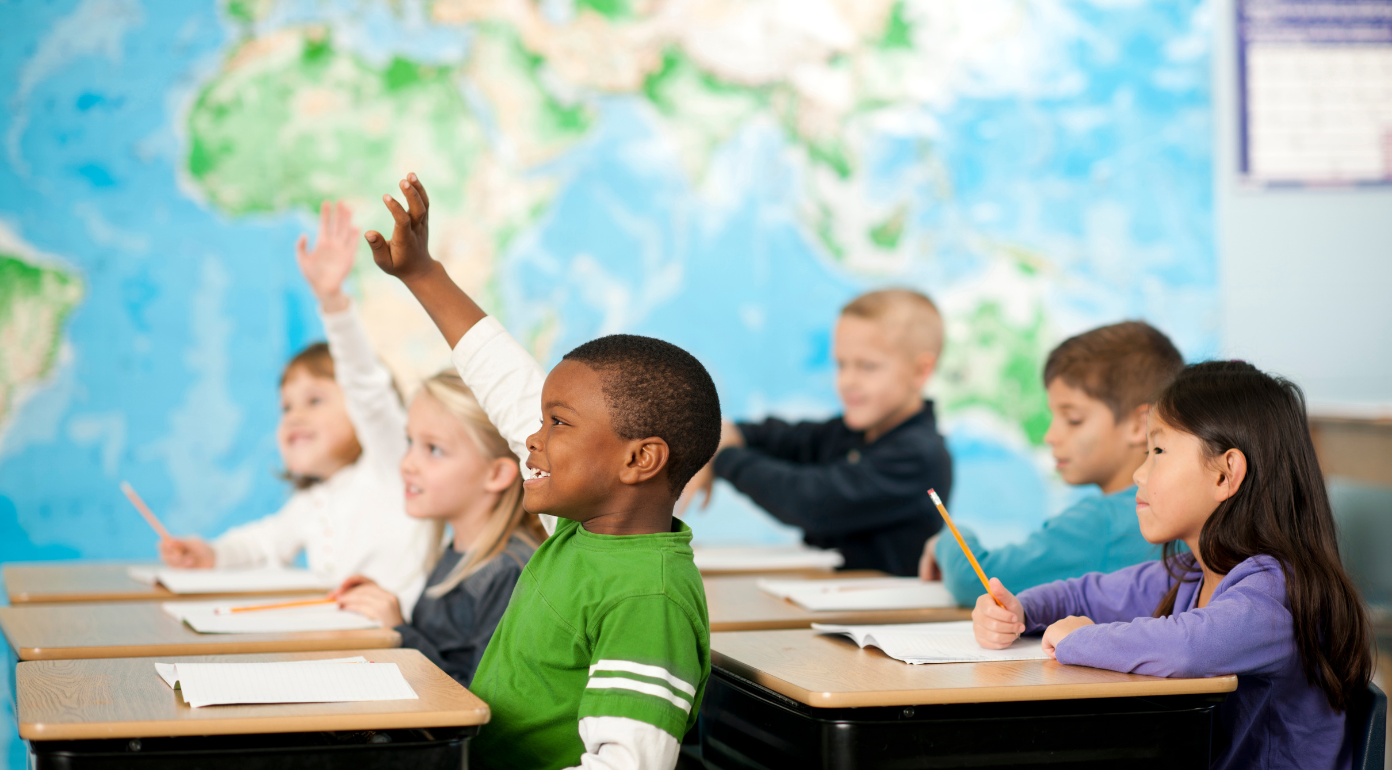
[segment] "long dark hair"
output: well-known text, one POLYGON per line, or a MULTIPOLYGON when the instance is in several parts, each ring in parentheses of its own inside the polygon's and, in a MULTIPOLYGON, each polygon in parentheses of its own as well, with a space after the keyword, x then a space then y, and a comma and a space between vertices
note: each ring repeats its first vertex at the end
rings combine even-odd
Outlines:
MULTIPOLYGON (((1242 362, 1206 362, 1186 367, 1159 396, 1153 413, 1165 423, 1200 439, 1210 459, 1236 448, 1245 455, 1248 473, 1237 492, 1219 505, 1202 527, 1198 545, 1204 564, 1218 574, 1226 574, 1241 562, 1256 555, 1268 555, 1282 564, 1296 645, 1309 683, 1323 690, 1333 710, 1344 711, 1370 680, 1373 664, 1371 627, 1362 601, 1340 560, 1335 523, 1309 431, 1303 394, 1297 385, 1242 362)), ((1193 556, 1177 557, 1170 543, 1163 554, 1174 583, 1154 613, 1159 618, 1173 613, 1180 581, 1197 579, 1193 556)))

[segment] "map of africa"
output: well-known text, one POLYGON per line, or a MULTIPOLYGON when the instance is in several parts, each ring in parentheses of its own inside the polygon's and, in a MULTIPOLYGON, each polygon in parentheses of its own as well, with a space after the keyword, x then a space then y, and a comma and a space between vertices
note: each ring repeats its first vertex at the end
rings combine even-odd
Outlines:
MULTIPOLYGON (((1168 332, 1191 360, 1217 350, 1218 302, 1211 208, 1210 7, 1206 2, 1067 0, 436 0, 432 2, 85 0, 0 8, 8 38, 0 56, 7 92, 0 134, 0 560, 68 557, 151 558, 154 541, 115 491, 128 478, 177 531, 210 534, 273 510, 285 499, 273 440, 279 367, 297 349, 321 336, 313 301, 294 268, 292 246, 324 198, 348 198, 364 228, 390 228, 380 200, 407 171, 417 171, 432 193, 432 253, 548 367, 575 344, 612 331, 660 336, 690 349, 713 371, 727 417, 824 417, 837 412, 829 338, 837 308, 856 293, 887 284, 913 285, 936 298, 947 318, 947 348, 930 388, 957 464, 952 509, 996 542, 1020 535, 1075 494, 1057 482, 1041 439, 1049 421, 1039 374, 1044 354, 1063 337, 1101 323, 1143 317, 1168 332)), ((405 390, 447 362, 447 348, 407 293, 374 269, 364 247, 351 287, 377 347, 405 390)), ((700 542, 786 542, 796 537, 724 487, 708 512, 688 515, 700 542)))

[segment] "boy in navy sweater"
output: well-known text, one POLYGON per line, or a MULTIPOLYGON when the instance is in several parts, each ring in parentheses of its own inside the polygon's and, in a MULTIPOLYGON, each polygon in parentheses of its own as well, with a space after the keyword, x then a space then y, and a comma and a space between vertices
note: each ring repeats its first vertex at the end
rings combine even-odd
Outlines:
POLYGON ((712 482, 718 475, 781 521, 802 528, 806 544, 841 551, 847 569, 876 569, 900 576, 915 576, 923 544, 941 528, 941 520, 925 491, 933 486, 946 496, 952 482, 951 458, 937 428, 932 403, 921 395, 936 366, 943 344, 943 322, 934 304, 923 294, 905 289, 890 289, 862 295, 843 308, 835 330, 833 352, 837 367, 837 387, 845 413, 829 421, 792 424, 773 418, 760 423, 725 423, 717 456, 688 485, 688 499, 703 490, 708 504, 712 482))

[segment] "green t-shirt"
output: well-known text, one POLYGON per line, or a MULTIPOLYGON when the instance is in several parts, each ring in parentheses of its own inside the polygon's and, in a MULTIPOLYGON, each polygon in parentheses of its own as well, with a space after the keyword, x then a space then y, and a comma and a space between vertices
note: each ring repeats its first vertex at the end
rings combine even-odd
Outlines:
POLYGON ((471 690, 489 705, 493 716, 471 745, 471 758, 482 768, 562 768, 577 765, 584 750, 577 728, 582 717, 629 717, 653 725, 680 740, 694 723, 710 670, 708 615, 702 581, 694 564, 690 528, 678 520, 672 533, 612 536, 589 533, 575 521, 561 519, 554 534, 538 548, 521 575, 507 609, 484 654, 471 690))

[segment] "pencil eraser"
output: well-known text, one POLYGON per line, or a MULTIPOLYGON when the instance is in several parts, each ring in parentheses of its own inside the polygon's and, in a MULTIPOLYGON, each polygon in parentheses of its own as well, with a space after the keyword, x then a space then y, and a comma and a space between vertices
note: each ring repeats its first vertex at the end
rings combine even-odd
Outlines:
POLYGON ((933 488, 927 491, 935 505, 941 506, 943 504, 933 488))

